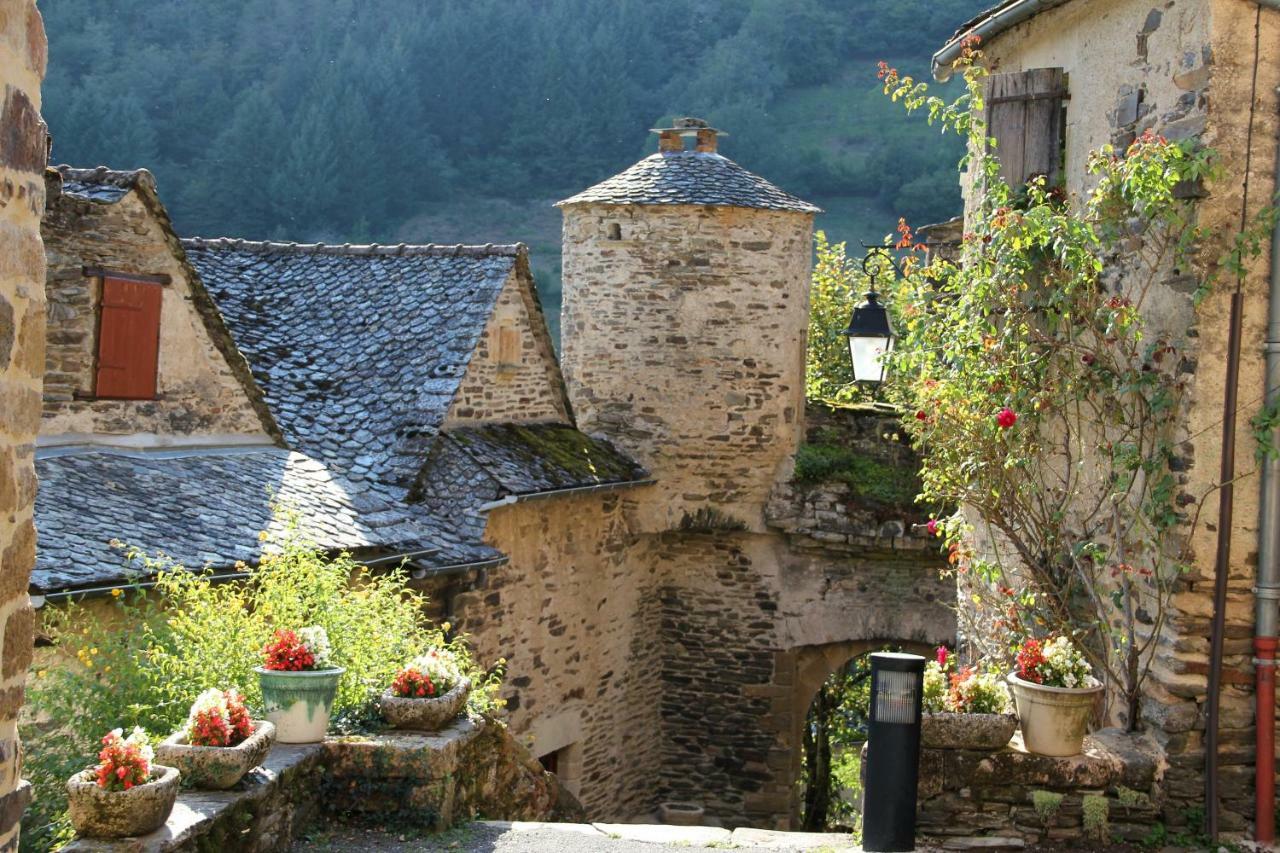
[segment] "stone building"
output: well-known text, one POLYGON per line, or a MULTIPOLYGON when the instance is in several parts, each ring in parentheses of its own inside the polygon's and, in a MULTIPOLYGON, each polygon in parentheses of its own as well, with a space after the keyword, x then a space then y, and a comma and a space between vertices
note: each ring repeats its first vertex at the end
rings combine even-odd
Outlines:
POLYGON ((596 819, 646 818, 663 799, 695 800, 725 823, 786 827, 794 816, 804 714, 821 683, 852 656, 889 644, 922 648, 954 637, 949 588, 905 484, 896 503, 852 483, 799 483, 792 477, 795 455, 806 439, 857 448, 888 478, 913 469, 909 451, 893 440, 889 411, 806 411, 802 383, 813 209, 715 152, 716 131, 696 125, 662 135, 659 153, 565 203, 565 379, 550 342, 523 246, 349 246, 177 237, 147 171, 50 169, 44 231, 49 263, 47 382, 37 467, 42 484, 36 510, 41 539, 32 589, 43 605, 103 595, 144 566, 128 564, 110 539, 232 576, 259 557, 258 529, 272 525, 267 489, 300 511, 315 542, 378 566, 405 560, 439 615, 468 635, 482 661, 506 658, 509 723, 596 819), (685 132, 698 136, 698 150, 682 150, 685 132))
POLYGON ((23 701, 26 670, 31 658, 33 618, 26 589, 35 554, 33 445, 37 429, 44 340, 44 260, 39 229, 44 200, 43 171, 47 154, 47 132, 40 115, 40 88, 45 71, 47 46, 42 20, 33 0, 6 0, 0 4, 0 224, 0 849, 15 849, 21 813, 30 797, 30 786, 21 780, 17 717, 23 701))
MULTIPOLYGON (((1085 158, 1108 143, 1122 149, 1146 130, 1173 140, 1195 139, 1215 148, 1221 158, 1222 178, 1208 183, 1198 204, 1199 224, 1211 234, 1204 257, 1221 256, 1240 227, 1274 199, 1280 76, 1280 11, 1274 3, 1237 0, 1054 0, 1042 3, 1006 0, 961 27, 934 59, 935 75, 946 78, 965 38, 977 34, 995 85, 1024 96, 1004 99, 1002 110, 1020 110, 1020 139, 1002 137, 1003 123, 993 122, 1006 179, 1019 183, 1035 172, 1061 178, 1068 192, 1081 195, 1090 187, 1085 158)), ((1172 271, 1156 284, 1148 323, 1187 341, 1186 369, 1191 386, 1180 464, 1184 504, 1208 503, 1192 542, 1195 565, 1173 601, 1174 611, 1152 670, 1143 711, 1163 752, 1164 820, 1172 826, 1186 823, 1188 812, 1204 806, 1206 703, 1217 530, 1214 526, 1227 372, 1230 305, 1235 282, 1225 279, 1199 304, 1195 299, 1196 278, 1172 271)), ((1231 558, 1225 614, 1225 656, 1220 725, 1220 829, 1230 832, 1248 831, 1254 816, 1253 786, 1255 747, 1252 645, 1259 538, 1255 441, 1248 423, 1261 406, 1268 303, 1268 252, 1264 251, 1242 278, 1243 322, 1236 457, 1235 522, 1230 532, 1231 558)))

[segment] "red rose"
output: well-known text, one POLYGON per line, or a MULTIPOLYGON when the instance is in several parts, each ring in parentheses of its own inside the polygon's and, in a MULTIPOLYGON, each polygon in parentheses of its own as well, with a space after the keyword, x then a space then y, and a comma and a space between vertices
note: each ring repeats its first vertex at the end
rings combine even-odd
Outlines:
POLYGON ((1011 428, 1018 421, 1018 415, 1010 408, 1006 406, 999 411, 996 415, 996 421, 999 427, 1003 429, 1011 428))

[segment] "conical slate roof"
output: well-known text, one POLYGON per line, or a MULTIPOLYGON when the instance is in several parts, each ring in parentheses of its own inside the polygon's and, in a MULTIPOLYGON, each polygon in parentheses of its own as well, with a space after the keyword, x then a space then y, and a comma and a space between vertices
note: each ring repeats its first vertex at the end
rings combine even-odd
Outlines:
POLYGON ((651 155, 618 174, 572 197, 559 202, 556 206, 579 204, 648 205, 699 205, 728 206, 819 214, 822 209, 785 192, 766 180, 717 153, 694 151, 665 151, 651 155))

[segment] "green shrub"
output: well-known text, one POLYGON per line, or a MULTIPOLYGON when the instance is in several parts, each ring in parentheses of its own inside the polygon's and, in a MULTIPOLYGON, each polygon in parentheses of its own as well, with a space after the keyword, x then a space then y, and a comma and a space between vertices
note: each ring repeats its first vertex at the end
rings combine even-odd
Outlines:
POLYGON ((840 482, 849 486, 853 493, 871 505, 908 508, 914 506, 920 483, 913 469, 907 466, 897 467, 876 461, 857 449, 835 444, 818 443, 800 445, 795 458, 794 478, 801 484, 815 484, 825 482, 840 482))
POLYGON ((484 713, 497 707, 498 672, 479 671, 462 641, 446 642, 443 632, 429 623, 424 614, 425 596, 409 588, 403 570, 374 574, 345 554, 329 557, 297 533, 296 519, 285 514, 285 534, 265 544, 268 553, 245 581, 215 583, 208 572, 190 572, 162 558, 145 560, 149 570, 158 572, 153 592, 137 587, 117 590, 107 616, 76 605, 46 611, 46 626, 63 661, 35 672, 30 684, 28 711, 36 721, 23 732, 27 745, 26 775, 36 784, 37 796, 24 824, 23 849, 49 850, 66 839, 64 779, 93 761, 99 737, 110 728, 140 726, 156 737, 166 736, 183 723, 192 700, 207 687, 239 687, 252 708, 261 709, 261 693, 253 668, 260 663, 260 652, 276 627, 324 626, 331 641, 334 664, 347 668, 338 687, 332 727, 339 732, 364 731, 376 725, 375 699, 399 667, 428 647, 448 646, 459 655, 475 686, 471 710, 484 713))

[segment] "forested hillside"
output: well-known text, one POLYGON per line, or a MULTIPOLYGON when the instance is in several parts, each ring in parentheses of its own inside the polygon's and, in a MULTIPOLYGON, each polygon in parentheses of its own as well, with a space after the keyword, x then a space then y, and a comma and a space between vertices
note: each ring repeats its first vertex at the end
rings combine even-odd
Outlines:
POLYGON ((835 239, 873 239, 891 229, 899 213, 921 222, 948 216, 957 208, 955 140, 940 137, 881 98, 874 72, 878 58, 925 75, 929 56, 984 0, 520 0, 47 0, 42 5, 51 44, 44 110, 54 136, 54 162, 151 168, 181 233, 304 240, 530 242, 542 283, 554 295, 558 266, 558 214, 549 204, 629 165, 655 147, 646 129, 676 115, 695 114, 730 132, 723 153, 829 210, 822 223, 835 239))

